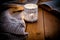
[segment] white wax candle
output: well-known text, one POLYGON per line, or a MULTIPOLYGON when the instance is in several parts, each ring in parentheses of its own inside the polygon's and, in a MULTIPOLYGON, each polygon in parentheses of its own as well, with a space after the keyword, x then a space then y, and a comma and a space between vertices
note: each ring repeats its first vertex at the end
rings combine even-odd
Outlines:
POLYGON ((26 21, 31 21, 32 22, 37 20, 37 16, 36 16, 38 13, 38 6, 35 4, 29 3, 31 4, 25 4, 24 6, 25 18, 26 21))
POLYGON ((28 9, 34 9, 39 7, 35 4, 29 3, 31 4, 27 4, 23 6, 28 9))

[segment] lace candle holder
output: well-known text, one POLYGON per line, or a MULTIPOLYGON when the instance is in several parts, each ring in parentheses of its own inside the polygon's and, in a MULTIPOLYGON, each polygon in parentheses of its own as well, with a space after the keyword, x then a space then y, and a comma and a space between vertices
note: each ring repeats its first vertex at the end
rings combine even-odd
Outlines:
POLYGON ((35 4, 29 3, 31 4, 25 4, 24 6, 24 10, 25 14, 24 12, 25 17, 24 15, 25 19, 24 17, 25 21, 32 22, 33 22, 37 21, 38 17, 38 6, 35 4))

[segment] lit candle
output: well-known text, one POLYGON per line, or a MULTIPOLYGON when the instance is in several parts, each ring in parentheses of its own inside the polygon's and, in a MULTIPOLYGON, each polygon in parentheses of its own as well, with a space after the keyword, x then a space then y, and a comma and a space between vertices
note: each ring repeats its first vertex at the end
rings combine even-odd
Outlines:
POLYGON ((25 15, 25 20, 31 22, 37 21, 37 16, 36 16, 38 13, 38 6, 35 4, 29 3, 31 4, 28 4, 24 5, 24 9, 25 15))

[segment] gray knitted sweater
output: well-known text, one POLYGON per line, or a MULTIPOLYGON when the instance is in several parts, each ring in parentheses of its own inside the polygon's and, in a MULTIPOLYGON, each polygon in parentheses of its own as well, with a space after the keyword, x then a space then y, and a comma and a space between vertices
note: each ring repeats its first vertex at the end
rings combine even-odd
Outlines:
POLYGON ((3 15, 0 15, 0 31, 5 32, 7 32, 17 34, 25 34, 25 24, 23 19, 22 21, 21 17, 19 20, 11 15, 10 16, 9 10, 6 10, 6 11, 1 14, 3 15))

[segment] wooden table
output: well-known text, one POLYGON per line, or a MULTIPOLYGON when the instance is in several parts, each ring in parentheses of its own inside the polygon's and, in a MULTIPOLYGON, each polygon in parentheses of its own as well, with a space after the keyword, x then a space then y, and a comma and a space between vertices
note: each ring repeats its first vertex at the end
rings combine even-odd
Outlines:
POLYGON ((29 33, 28 36, 27 40, 54 40, 52 39, 56 40, 55 39, 57 40, 58 39, 59 31, 58 33, 59 29, 60 25, 59 27, 60 21, 60 19, 58 18, 54 15, 53 14, 46 11, 41 8, 39 8, 38 15, 38 21, 34 23, 26 23, 27 25, 27 29, 25 30, 29 33), (58 35, 57 36, 57 34, 58 34, 58 35))

